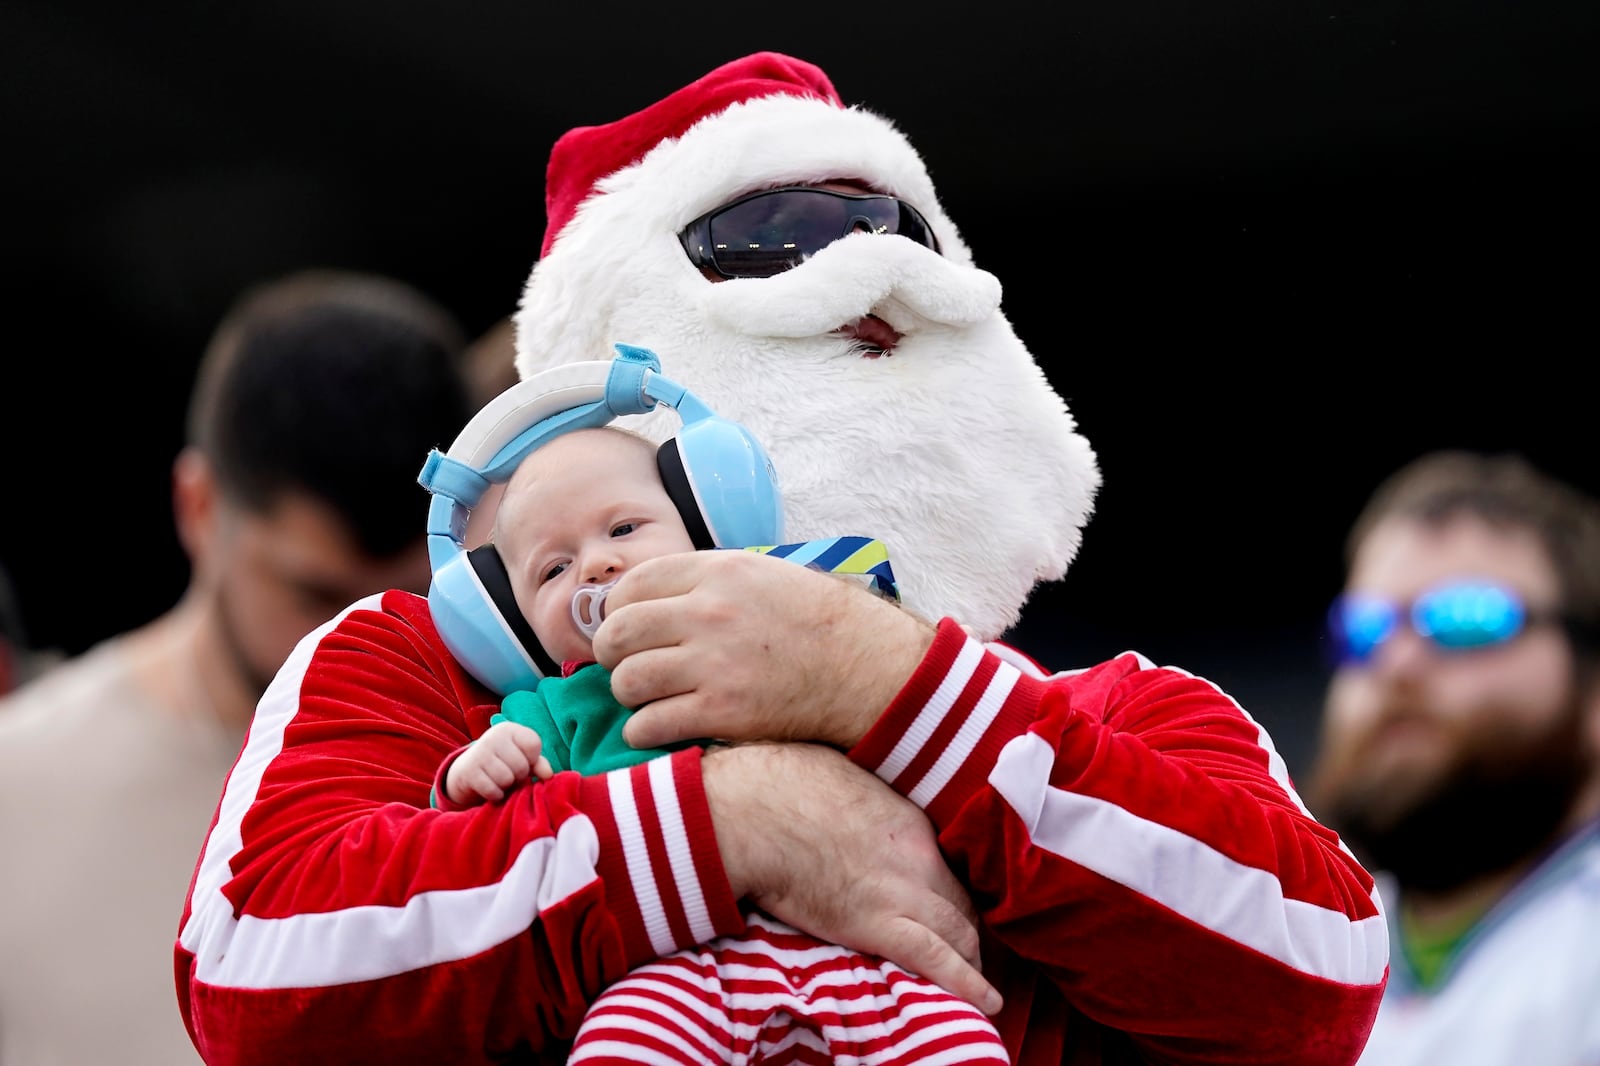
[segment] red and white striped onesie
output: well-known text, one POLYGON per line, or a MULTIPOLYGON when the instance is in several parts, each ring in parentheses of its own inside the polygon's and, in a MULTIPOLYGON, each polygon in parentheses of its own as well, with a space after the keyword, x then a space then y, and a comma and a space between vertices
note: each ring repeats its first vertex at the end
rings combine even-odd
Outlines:
POLYGON ((723 937, 636 968, 598 997, 580 1028, 568 1062, 625 1066, 633 1064, 802 1064, 806 1066, 968 1063, 1010 1063, 994 1024, 971 1004, 886 961, 819 940, 758 912, 750 914, 744 935, 723 937))

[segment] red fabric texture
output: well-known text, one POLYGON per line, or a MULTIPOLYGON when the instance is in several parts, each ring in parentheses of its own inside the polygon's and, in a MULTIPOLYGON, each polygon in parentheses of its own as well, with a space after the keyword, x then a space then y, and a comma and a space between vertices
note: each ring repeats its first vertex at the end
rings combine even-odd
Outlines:
POLYGON ((841 107, 845 106, 827 75, 811 62, 764 50, 724 64, 641 110, 610 123, 573 128, 559 138, 552 149, 546 176, 547 224, 540 255, 547 255, 559 235, 601 179, 634 163, 662 141, 680 136, 699 120, 721 112, 736 103, 762 97, 785 94, 819 99, 841 107))
MULTIPOLYGON (((680 899, 679 877, 696 878, 694 892, 716 935, 741 932, 745 925, 725 879, 700 781, 698 748, 673 754, 670 764, 675 811, 690 839, 690 869, 628 863, 626 855, 665 853, 650 834, 679 831, 660 822, 648 781, 627 772, 587 779, 571 773, 519 790, 506 801, 453 812, 430 809, 428 790, 446 756, 482 733, 499 704, 447 653, 422 597, 390 591, 379 610, 353 610, 326 634, 298 677, 260 707, 245 749, 278 749, 261 768, 234 838, 224 844, 223 882, 206 894, 215 914, 216 890, 228 899, 222 914, 272 927, 308 919, 326 923, 315 935, 318 953, 350 959, 406 950, 418 937, 397 932, 394 943, 377 941, 436 894, 493 892, 531 862, 542 866, 545 888, 517 934, 480 952, 431 965, 313 986, 244 987, 205 977, 195 954, 175 944, 179 1006, 198 1049, 211 1065, 279 1062, 388 1061, 491 1062, 528 1051, 553 1052, 573 1035, 591 998, 633 966, 658 955, 640 909, 640 897, 680 899), (359 950, 340 928, 374 913, 395 916, 361 934, 359 950), (595 850, 574 843, 549 850, 563 834, 580 843, 587 835, 592 825, 595 850), (647 815, 637 820, 617 817, 618 800, 647 815), (449 1032, 428 1033, 445 1018, 449 1032)), ((180 918, 180 931, 195 912, 194 882, 180 918)), ((224 939, 212 962, 239 946, 224 939)))
MULTIPOLYGON (((1213 684, 1178 671, 1150 667, 1131 653, 1074 674, 1043 680, 1019 676, 957 771, 926 804, 946 855, 957 858, 985 921, 984 971, 1007 1001, 995 1022, 1017 1063, 1183 1062, 1187 1064, 1352 1063, 1366 1042, 1388 974, 1369 981, 1338 982, 1258 953, 1053 849, 1079 828, 1067 823, 1103 805, 1195 842, 1232 860, 1242 881, 1260 871, 1276 882, 1285 911, 1310 903, 1352 922, 1378 920, 1371 877, 1271 774, 1257 727, 1213 684), (1027 788, 1002 765, 1002 752, 1026 735, 1052 751, 1049 789, 1093 801, 1082 810, 1030 809, 1027 788)), ((960 736, 979 728, 984 702, 1003 667, 993 654, 978 659, 940 720, 930 729, 925 716, 939 689, 948 690, 973 642, 952 619, 944 619, 925 661, 850 757, 911 796, 960 736), (927 736, 902 767, 890 759, 909 734, 927 736)), ((1096 851, 1143 847, 1112 832, 1093 844, 1096 851)), ((1238 887, 1216 882, 1207 894, 1231 894, 1238 887)))

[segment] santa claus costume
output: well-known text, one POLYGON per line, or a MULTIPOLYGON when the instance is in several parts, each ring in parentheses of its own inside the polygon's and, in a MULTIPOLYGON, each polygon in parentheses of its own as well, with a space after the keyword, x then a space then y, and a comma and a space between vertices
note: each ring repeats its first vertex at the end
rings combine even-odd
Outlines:
MULTIPOLYGON (((1131 652, 1077 671, 1049 673, 998 641, 1038 582, 1061 577, 1076 551, 1100 480, 1094 454, 1001 308, 999 280, 976 266, 918 154, 890 120, 843 102, 818 67, 765 52, 732 62, 630 117, 570 132, 553 151, 547 178, 548 233, 517 313, 519 372, 608 357, 617 342, 651 347, 671 375, 766 443, 782 485, 791 539, 867 531, 887 543, 908 608, 941 621, 929 652, 850 757, 923 809, 982 914, 984 974, 1006 998, 995 1023, 1013 1063, 1350 1064, 1360 1053, 1388 975, 1388 937, 1371 876, 1304 808, 1266 731, 1215 684, 1131 652), (932 233, 847 231, 776 273, 741 276, 685 232, 720 207, 760 190, 815 186, 872 192, 910 205, 932 233)), ((250 1063, 558 1061, 597 995, 639 965, 747 928, 720 859, 696 749, 596 777, 563 774, 467 812, 430 811, 427 797, 441 759, 484 729, 498 704, 441 642, 424 599, 392 592, 356 604, 302 642, 262 700, 196 866, 176 945, 177 992, 187 1026, 210 1066, 250 1063)), ((632 427, 660 438, 672 427, 652 413, 632 427)))

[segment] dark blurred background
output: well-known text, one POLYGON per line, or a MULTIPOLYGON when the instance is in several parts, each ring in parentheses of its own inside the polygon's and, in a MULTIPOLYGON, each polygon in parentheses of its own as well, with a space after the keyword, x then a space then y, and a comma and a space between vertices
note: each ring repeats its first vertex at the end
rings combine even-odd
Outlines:
POLYGON ((1355 0, 945 5, 562 5, 486 0, 463 4, 339 0, 129 4, 8 0, 0 8, 8 348, 1 406, 14 459, 0 546, 35 643, 73 651, 151 617, 178 596, 186 570, 170 522, 168 479, 194 363, 219 315, 242 286, 308 264, 379 270, 419 284, 479 333, 512 310, 543 235, 543 168, 551 141, 569 126, 612 120, 735 56, 767 47, 819 62, 845 98, 891 116, 922 150, 946 207, 979 260, 1005 283, 1005 308, 1098 449, 1106 482, 1072 573, 1033 598, 1013 641, 1055 667, 1082 665, 1129 647, 1219 681, 1273 731, 1293 771, 1304 768, 1325 673, 1319 622, 1339 579, 1342 534, 1373 483, 1419 451, 1444 444, 1515 450, 1598 492, 1593 403, 1600 13, 1586 0, 1355 0))

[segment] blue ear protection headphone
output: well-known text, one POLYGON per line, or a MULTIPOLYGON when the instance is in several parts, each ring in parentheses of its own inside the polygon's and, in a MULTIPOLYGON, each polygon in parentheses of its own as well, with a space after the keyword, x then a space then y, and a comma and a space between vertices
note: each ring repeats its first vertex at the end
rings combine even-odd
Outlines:
POLYGON ((535 687, 541 677, 559 674, 559 668, 539 644, 515 600, 509 573, 492 543, 466 551, 463 542, 468 516, 491 484, 506 482, 526 455, 565 432, 605 425, 618 416, 647 413, 660 403, 676 411, 683 423, 677 435, 657 448, 657 466, 697 548, 732 548, 780 543, 783 531, 782 506, 772 465, 762 445, 744 426, 721 419, 684 387, 661 375, 659 358, 648 349, 616 343, 617 357, 609 361, 579 362, 550 368, 512 386, 477 413, 445 452, 431 450, 418 480, 432 495, 426 531, 432 576, 428 598, 431 615, 446 646, 478 680, 501 694, 535 687))

